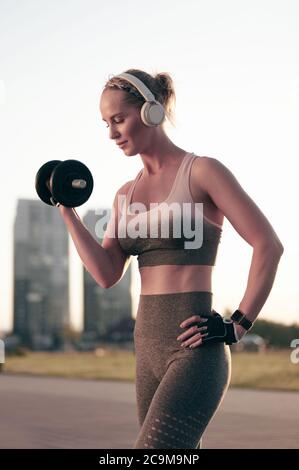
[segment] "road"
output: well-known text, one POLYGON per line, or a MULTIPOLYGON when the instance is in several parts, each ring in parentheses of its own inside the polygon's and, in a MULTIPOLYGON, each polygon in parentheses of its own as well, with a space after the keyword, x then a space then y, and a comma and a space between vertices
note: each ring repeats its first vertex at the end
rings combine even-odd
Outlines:
MULTIPOLYGON (((58 378, 8 375, 0 374, 0 414, 1 418, 0 435, 0 448, 5 449, 52 449, 56 448, 71 449, 77 448, 86 449, 131 449, 138 433, 134 382, 80 380, 58 378)), ((264 449, 298 449, 299 393, 291 392, 257 391, 231 388, 227 393, 217 413, 210 423, 203 437, 203 448, 210 449, 223 448, 264 449)))

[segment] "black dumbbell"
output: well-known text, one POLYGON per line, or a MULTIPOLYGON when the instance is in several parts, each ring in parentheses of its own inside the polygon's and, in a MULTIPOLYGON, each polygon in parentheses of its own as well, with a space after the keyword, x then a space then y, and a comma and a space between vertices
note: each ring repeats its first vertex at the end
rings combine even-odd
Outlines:
POLYGON ((46 162, 37 172, 35 180, 35 187, 38 195, 43 202, 50 205, 55 205, 59 203, 67 207, 78 207, 87 201, 91 194, 93 189, 93 178, 91 172, 84 164, 77 160, 69 160, 62 161, 56 160, 46 162))

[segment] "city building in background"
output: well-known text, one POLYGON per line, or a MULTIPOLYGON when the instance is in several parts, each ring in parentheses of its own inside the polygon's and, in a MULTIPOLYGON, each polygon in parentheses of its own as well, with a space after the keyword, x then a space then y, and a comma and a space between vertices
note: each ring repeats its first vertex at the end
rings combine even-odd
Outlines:
MULTIPOLYGON (((89 343, 102 341, 109 342, 133 342, 133 332, 135 321, 132 316, 131 280, 132 276, 131 263, 126 272, 120 281, 110 288, 106 289, 97 284, 85 268, 83 271, 83 279, 84 287, 83 294, 84 316, 84 322, 82 339, 89 343)), ((83 217, 83 222, 95 239, 101 244, 107 224, 100 228, 99 220, 104 216, 107 221, 111 215, 111 209, 101 208, 100 210, 90 211, 83 217)))
POLYGON ((14 223, 14 254, 13 258, 14 268, 13 272, 14 280, 13 315, 14 319, 13 330, 13 336, 19 340, 21 345, 35 350, 44 349, 59 349, 63 341, 63 330, 69 328, 70 322, 69 307, 68 242, 68 233, 63 220, 58 210, 43 203, 39 200, 19 199, 17 205, 16 215, 14 223))

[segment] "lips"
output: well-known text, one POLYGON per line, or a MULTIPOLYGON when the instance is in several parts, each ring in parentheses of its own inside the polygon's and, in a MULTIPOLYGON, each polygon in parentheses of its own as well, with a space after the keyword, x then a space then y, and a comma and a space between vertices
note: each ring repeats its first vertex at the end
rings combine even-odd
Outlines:
POLYGON ((121 146, 127 142, 128 141, 124 141, 124 142, 119 143, 116 145, 121 146))

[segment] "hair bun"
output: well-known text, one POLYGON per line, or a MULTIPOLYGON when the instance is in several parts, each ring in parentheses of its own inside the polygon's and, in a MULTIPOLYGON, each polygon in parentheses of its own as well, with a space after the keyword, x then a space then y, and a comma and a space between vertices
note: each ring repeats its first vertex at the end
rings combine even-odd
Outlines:
POLYGON ((170 76, 166 73, 158 73, 155 78, 158 82, 161 88, 166 88, 164 89, 169 90, 171 87, 171 80, 170 76))

